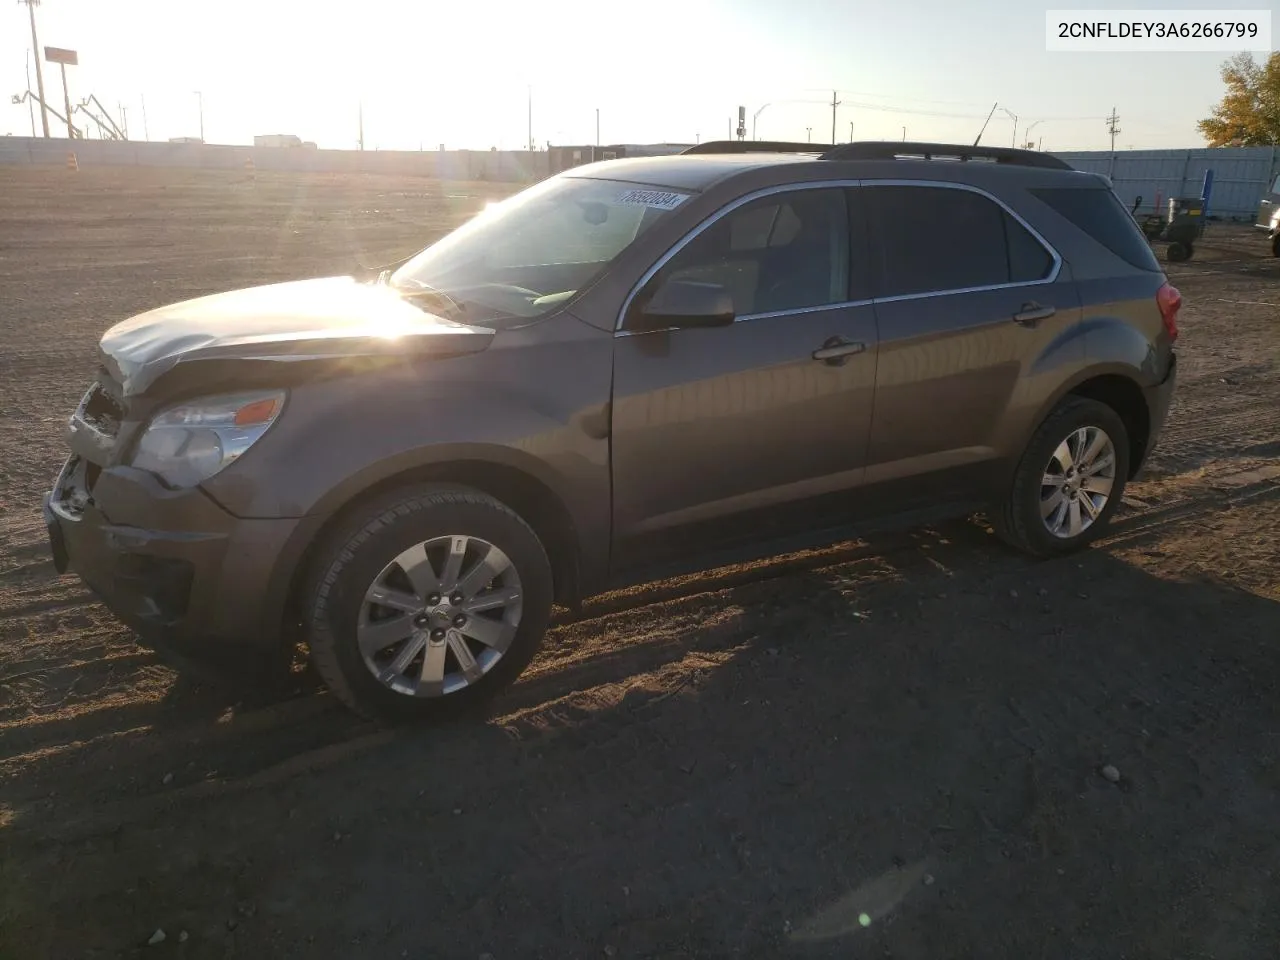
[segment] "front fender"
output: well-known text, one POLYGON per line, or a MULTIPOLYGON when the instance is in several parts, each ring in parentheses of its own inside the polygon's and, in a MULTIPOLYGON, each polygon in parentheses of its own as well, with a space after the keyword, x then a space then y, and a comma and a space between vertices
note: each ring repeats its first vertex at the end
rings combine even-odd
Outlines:
POLYGON ((466 459, 510 467, 536 478, 559 498, 580 531, 609 531, 609 443, 606 426, 611 374, 611 338, 599 338, 488 352, 444 361, 408 362, 380 372, 299 385, 291 390, 278 422, 233 465, 204 484, 207 492, 234 515, 247 518, 325 517, 370 487, 404 472, 466 459))

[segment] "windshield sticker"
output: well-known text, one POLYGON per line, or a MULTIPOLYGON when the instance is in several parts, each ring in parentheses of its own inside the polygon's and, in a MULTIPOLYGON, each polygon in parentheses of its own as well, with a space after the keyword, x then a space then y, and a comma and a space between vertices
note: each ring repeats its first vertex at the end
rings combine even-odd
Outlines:
POLYGON ((616 199, 615 203, 621 204, 640 205, 668 210, 674 209, 687 199, 687 195, 679 193, 638 189, 633 189, 625 192, 616 199))

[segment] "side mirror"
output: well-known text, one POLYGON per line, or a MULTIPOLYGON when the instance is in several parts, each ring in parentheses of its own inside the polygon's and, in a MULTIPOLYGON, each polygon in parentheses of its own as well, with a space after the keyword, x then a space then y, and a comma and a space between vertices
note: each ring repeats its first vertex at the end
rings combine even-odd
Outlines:
POLYGON ((646 305, 631 317, 628 328, 637 331, 647 331, 674 328, 701 328, 725 326, 733 323, 735 315, 732 297, 725 287, 718 283, 674 279, 663 283, 654 293, 646 305))

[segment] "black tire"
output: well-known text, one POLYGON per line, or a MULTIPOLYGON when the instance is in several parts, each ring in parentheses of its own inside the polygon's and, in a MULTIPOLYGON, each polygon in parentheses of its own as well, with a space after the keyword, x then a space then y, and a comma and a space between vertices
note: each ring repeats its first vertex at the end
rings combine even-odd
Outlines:
POLYGON ((311 659, 327 688, 347 706, 366 718, 392 723, 449 717, 478 709, 517 678, 538 651, 549 622, 553 598, 552 569, 543 545, 529 525, 501 502, 479 491, 455 486, 431 485, 402 490, 357 508, 317 551, 305 607, 311 659), (479 537, 498 547, 509 557, 520 578, 522 611, 514 637, 503 655, 486 674, 463 689, 435 697, 416 697, 385 687, 367 667, 356 643, 356 627, 365 592, 385 566, 406 548, 439 536, 479 537))
POLYGON ((1130 458, 1129 438, 1123 421, 1114 409, 1098 401, 1080 397, 1068 397, 1049 415, 1032 436, 1016 469, 1009 492, 994 514, 996 533, 1010 545, 1033 556, 1048 557, 1063 555, 1079 550, 1103 534, 1122 498, 1129 472, 1130 458), (1041 483, 1045 468, 1058 445, 1074 431, 1083 427, 1099 427, 1107 433, 1115 449, 1115 479, 1108 501, 1097 519, 1074 538, 1059 538, 1047 529, 1040 513, 1041 483))
POLYGON ((1191 254, 1191 250, 1190 246, 1178 241, 1169 244, 1166 251, 1166 257, 1169 262, 1182 262, 1188 259, 1191 254))
POLYGON ((1280 233, 1271 238, 1271 252, 1273 257, 1280 258, 1280 233))

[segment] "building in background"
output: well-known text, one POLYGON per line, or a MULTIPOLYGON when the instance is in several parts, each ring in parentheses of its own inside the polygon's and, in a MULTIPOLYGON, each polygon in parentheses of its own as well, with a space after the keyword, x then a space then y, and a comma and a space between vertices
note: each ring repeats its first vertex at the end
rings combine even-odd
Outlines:
POLYGON ((290 134, 274 134, 254 136, 254 147, 304 147, 303 141, 296 135, 290 134))
POLYGON ((693 145, 683 144, 662 143, 652 144, 571 145, 565 146, 548 145, 550 165, 550 173, 554 174, 582 164, 628 157, 648 157, 678 154, 693 145))

